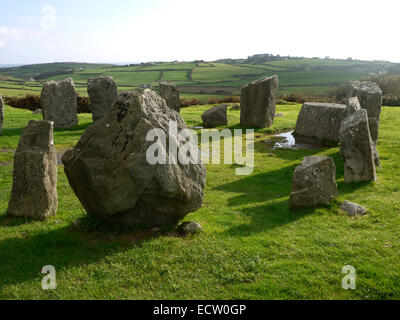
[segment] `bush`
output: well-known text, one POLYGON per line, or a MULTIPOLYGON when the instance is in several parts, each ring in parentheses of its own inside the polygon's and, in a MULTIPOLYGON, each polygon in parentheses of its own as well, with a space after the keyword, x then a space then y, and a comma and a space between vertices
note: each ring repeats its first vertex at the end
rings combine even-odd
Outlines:
POLYGON ((8 105, 15 108, 25 109, 27 110, 34 111, 41 108, 40 99, 40 97, 35 95, 26 95, 26 96, 22 98, 14 97, 4 97, 4 102, 8 105))
POLYGON ((89 98, 85 97, 80 97, 78 94, 77 107, 77 113, 91 113, 90 105, 89 102, 89 98))

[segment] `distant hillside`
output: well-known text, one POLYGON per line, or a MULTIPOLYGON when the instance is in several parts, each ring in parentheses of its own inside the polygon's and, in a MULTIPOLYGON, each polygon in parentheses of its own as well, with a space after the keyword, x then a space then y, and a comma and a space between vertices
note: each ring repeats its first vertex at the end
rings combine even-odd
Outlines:
POLYGON ((256 55, 245 59, 226 59, 213 62, 198 61, 188 62, 170 62, 148 63, 119 66, 108 64, 69 63, 59 63, 32 65, 0 69, 0 75, 11 77, 1 82, 0 76, 0 93, 10 95, 14 91, 22 94, 22 90, 40 91, 41 83, 51 80, 59 80, 68 77, 73 77, 78 91, 82 94, 86 94, 86 84, 89 77, 104 76, 113 76, 121 90, 139 87, 157 87, 160 81, 173 81, 185 96, 202 97, 239 94, 242 86, 256 79, 277 74, 279 78, 279 94, 301 93, 309 95, 325 95, 332 89, 352 80, 356 80, 379 74, 400 74, 400 64, 381 61, 369 61, 310 58, 292 58, 267 55, 256 55), (32 78, 36 81, 26 81, 32 78))
POLYGON ((44 75, 48 74, 49 77, 56 73, 61 74, 65 73, 66 74, 70 73, 84 69, 91 69, 98 68, 111 67, 114 65, 108 64, 98 64, 86 63, 64 62, 58 62, 54 63, 37 64, 18 66, 14 67, 0 68, 0 74, 7 75, 16 78, 28 80, 32 78, 38 80, 48 78, 44 75))

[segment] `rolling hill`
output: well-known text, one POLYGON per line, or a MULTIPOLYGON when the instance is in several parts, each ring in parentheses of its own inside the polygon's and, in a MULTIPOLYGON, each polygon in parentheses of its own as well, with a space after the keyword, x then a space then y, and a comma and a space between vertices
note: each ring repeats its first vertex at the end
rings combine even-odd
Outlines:
POLYGON ((373 74, 390 73, 400 73, 400 64, 381 61, 340 60, 334 59, 278 57, 267 55, 256 55, 245 59, 225 59, 213 62, 196 61, 190 62, 166 62, 119 66, 110 64, 68 63, 54 63, 30 65, 7 68, 0 68, 0 94, 17 96, 29 93, 36 93, 40 91, 41 83, 51 80, 58 80, 70 77, 74 79, 78 92, 82 95, 86 95, 86 82, 90 77, 101 76, 113 76, 121 90, 142 86, 158 86, 159 81, 171 81, 177 85, 185 97, 194 97, 205 98, 210 96, 233 95, 239 94, 242 86, 249 82, 262 77, 277 74, 279 78, 281 94, 300 93, 311 95, 324 95, 331 89, 352 80, 361 79, 373 74))

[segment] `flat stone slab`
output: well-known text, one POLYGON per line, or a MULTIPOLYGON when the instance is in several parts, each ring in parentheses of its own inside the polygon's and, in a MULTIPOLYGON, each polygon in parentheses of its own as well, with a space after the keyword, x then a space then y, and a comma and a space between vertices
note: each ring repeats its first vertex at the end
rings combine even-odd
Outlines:
POLYGON ((315 139, 326 141, 339 142, 339 132, 341 123, 347 115, 347 105, 338 104, 311 102, 304 103, 298 116, 295 130, 295 134, 303 136, 317 138, 315 139))
POLYGON ((357 216, 361 216, 367 214, 368 211, 369 210, 364 207, 360 205, 346 200, 341 204, 340 209, 342 211, 353 217, 357 216))

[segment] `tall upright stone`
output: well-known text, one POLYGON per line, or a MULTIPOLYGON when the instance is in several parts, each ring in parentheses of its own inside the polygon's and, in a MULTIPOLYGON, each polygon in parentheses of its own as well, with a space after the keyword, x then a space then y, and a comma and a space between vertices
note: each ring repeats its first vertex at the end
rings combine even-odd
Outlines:
POLYGON ((269 127, 273 124, 275 115, 278 86, 278 76, 274 75, 275 76, 258 79, 252 82, 243 87, 241 91, 241 98, 240 107, 241 113, 240 122, 242 127, 249 127, 253 126, 263 128, 269 127))
POLYGON ((183 129, 188 129, 181 115, 168 107, 165 100, 152 90, 136 91, 120 92, 110 111, 86 130, 73 150, 67 151, 62 158, 65 172, 72 188, 86 210, 90 214, 99 216, 110 223, 131 226, 159 227, 175 223, 191 212, 195 211, 201 207, 206 178, 206 168, 198 161, 185 163, 176 158, 173 162, 175 150, 188 151, 194 158, 198 148, 193 141, 175 137, 168 138, 170 132, 182 133, 183 129), (158 142, 148 141, 148 137, 152 132, 158 135, 154 137, 158 142), (160 146, 154 151, 154 144, 160 146))
POLYGON ((346 183, 352 182, 373 181, 377 180, 374 155, 373 144, 370 133, 368 124, 367 111, 362 109, 353 113, 343 121, 340 131, 340 153, 345 160, 344 169, 344 179, 346 183))
POLYGON ((378 140, 379 132, 379 128, 380 116, 382 105, 382 91, 376 83, 369 81, 351 81, 348 85, 347 94, 348 98, 354 97, 356 96, 360 102, 361 108, 367 110, 368 116, 369 125, 372 141, 376 144, 378 140))
POLYGON ((178 90, 174 84, 167 82, 160 82, 159 87, 160 96, 165 100, 168 106, 169 107, 173 110, 179 113, 180 113, 181 106, 180 101, 180 95, 178 90))
POLYGON ((78 124, 77 107, 77 94, 75 90, 74 81, 70 78, 60 81, 50 81, 43 84, 41 95, 41 104, 43 112, 43 119, 47 121, 54 121, 54 128, 68 128, 78 124))
POLYGON ((28 217, 41 220, 56 214, 58 206, 57 179, 57 156, 54 145, 53 138, 53 123, 46 121, 39 121, 31 120, 26 128, 22 132, 14 158, 13 184, 8 209, 8 214, 20 217, 28 217))
POLYGON ((332 158, 324 156, 309 156, 304 159, 300 165, 296 167, 293 177, 291 194, 290 197, 290 206, 292 210, 294 210, 321 205, 328 205, 332 200, 338 196, 338 190, 336 182, 336 167, 332 158))
POLYGON ((0 98, 0 133, 2 133, 2 127, 4 119, 4 105, 1 95, 0 98))
POLYGON ((339 142, 339 132, 341 123, 347 115, 347 109, 345 105, 329 103, 311 102, 305 102, 300 111, 297 120, 295 130, 295 134, 302 136, 315 138, 322 141, 333 142, 339 142))
POLYGON ((88 87, 87 89, 89 97, 90 103, 90 109, 92 113, 92 117, 93 121, 96 121, 103 117, 106 112, 110 109, 117 96, 118 92, 117 85, 113 77, 97 77, 95 78, 90 78, 87 82, 88 87))

